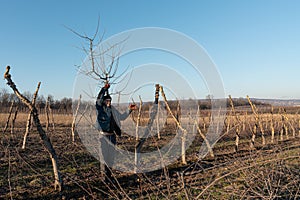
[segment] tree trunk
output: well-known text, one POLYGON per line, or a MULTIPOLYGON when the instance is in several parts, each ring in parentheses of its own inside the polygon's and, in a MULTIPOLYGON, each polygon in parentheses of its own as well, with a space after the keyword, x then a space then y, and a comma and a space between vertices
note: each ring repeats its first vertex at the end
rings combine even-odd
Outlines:
POLYGON ((196 120, 195 123, 195 124, 198 132, 205 142, 211 157, 214 158, 214 154, 210 144, 206 137, 202 132, 196 120))
POLYGON ((229 95, 229 100, 231 107, 231 111, 235 117, 236 121, 237 121, 235 134, 236 134, 235 147, 235 152, 239 151, 238 150, 240 138, 240 124, 242 123, 239 117, 237 116, 234 105, 231 95, 229 95))
POLYGON ((134 173, 137 173, 139 164, 139 155, 140 149, 137 148, 139 144, 139 129, 141 114, 142 110, 142 106, 143 102, 142 101, 141 96, 139 96, 140 101, 137 119, 136 124, 136 134, 135 132, 136 137, 136 141, 135 156, 135 160, 134 173))
POLYGON ((72 125, 71 129, 72 133, 72 141, 74 144, 75 140, 75 131, 76 123, 76 119, 78 115, 79 107, 80 107, 81 99, 82 96, 80 94, 78 101, 75 113, 73 117, 72 125))
POLYGON ((135 147, 135 173, 137 173, 137 171, 139 168, 139 155, 142 147, 150 133, 151 127, 152 127, 156 117, 157 113, 158 102, 159 94, 159 84, 156 84, 155 97, 154 105, 153 106, 150 112, 150 118, 148 122, 147 128, 145 130, 143 137, 140 139, 138 141, 135 147))
POLYGON ((168 111, 171 115, 177 126, 182 132, 183 135, 182 136, 181 157, 182 155, 182 164, 187 164, 186 160, 185 147, 185 140, 187 133, 187 131, 182 127, 180 123, 176 118, 171 110, 166 97, 162 86, 160 86, 160 88, 161 94, 163 98, 166 105, 166 107, 168 111))
POLYGON ((240 137, 240 133, 239 126, 237 126, 236 129, 236 133, 235 148, 235 152, 239 152, 238 151, 239 147, 238 149, 239 145, 240 137))
POLYGON ((47 99, 45 107, 46 122, 46 129, 48 132, 49 128, 49 122, 50 124, 49 120, 50 122, 49 113, 48 107, 49 101, 49 99, 47 99))
POLYGON ((50 140, 47 136, 40 123, 40 121, 38 115, 38 111, 34 105, 24 96, 19 92, 14 82, 12 81, 11 76, 9 73, 10 68, 11 67, 7 66, 6 71, 4 75, 4 77, 7 81, 7 83, 12 89, 17 96, 30 110, 32 114, 34 122, 41 139, 43 142, 44 146, 49 154, 52 162, 54 175, 55 180, 54 184, 55 190, 58 188, 59 191, 62 191, 62 187, 63 183, 58 167, 57 156, 55 151, 50 140))
POLYGON ((9 124, 10 118, 13 110, 14 102, 13 100, 11 103, 11 105, 9 111, 9 113, 5 126, 3 130, 3 134, 7 131, 9 124))
MULTIPOLYGON (((32 113, 30 112, 29 112, 27 120, 25 133, 24 135, 22 149, 25 149, 27 138, 28 135, 30 130, 32 121, 31 122, 32 117, 32 113)), ((33 105, 35 106, 35 104, 37 96, 40 86, 41 82, 39 82, 36 90, 33 97, 32 104, 33 105)))
POLYGON ((255 148, 255 140, 257 132, 257 124, 255 124, 253 128, 252 134, 250 147, 251 149, 255 148))
POLYGON ((28 115, 26 126, 25 134, 24 135, 22 149, 25 149, 27 138, 28 135, 30 130, 31 124, 32 115, 31 111, 28 115))
POLYGON ((274 127, 273 119, 271 119, 271 143, 274 143, 275 132, 274 127))
POLYGON ((11 132, 13 135, 14 131, 15 123, 17 117, 18 111, 18 106, 17 106, 15 111, 14 116, 11 123, 11 132))
POLYGON ((158 107, 157 110, 156 121, 157 125, 156 123, 157 127, 157 136, 159 140, 161 138, 160 134, 159 119, 159 111, 160 113, 159 106, 160 106, 159 101, 157 107, 158 107))

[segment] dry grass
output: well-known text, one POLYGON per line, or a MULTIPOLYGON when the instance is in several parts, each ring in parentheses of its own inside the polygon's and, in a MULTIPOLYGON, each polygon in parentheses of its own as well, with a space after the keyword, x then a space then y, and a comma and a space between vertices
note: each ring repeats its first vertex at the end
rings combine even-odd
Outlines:
MULTIPOLYGON (((54 121, 56 125, 61 126, 70 126, 72 122, 73 116, 72 114, 54 114, 54 121)), ((18 113, 17 116, 16 120, 17 126, 15 127, 25 127, 28 116, 28 114, 26 113, 18 113)), ((0 113, 0 127, 4 127, 8 117, 8 113, 0 113)), ((40 122, 41 120, 42 125, 45 125, 47 120, 46 119, 46 115, 44 114, 40 114, 39 116, 40 122)), ((52 123, 51 118, 50 116, 50 123, 52 123)))

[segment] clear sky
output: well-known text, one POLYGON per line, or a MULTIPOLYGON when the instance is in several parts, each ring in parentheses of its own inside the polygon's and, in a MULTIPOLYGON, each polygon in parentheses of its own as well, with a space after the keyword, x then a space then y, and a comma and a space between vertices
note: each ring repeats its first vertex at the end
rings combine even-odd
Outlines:
MULTIPOLYGON (((45 1, 35 0, 0 0, 0 64, 3 74, 7 65, 12 67, 11 73, 17 85, 21 91, 34 91, 38 82, 42 82, 40 92, 45 95, 52 94, 57 99, 65 97, 72 97, 73 85, 77 71, 76 65, 80 65, 86 55, 79 49, 85 42, 63 26, 67 26, 81 33, 93 34, 97 24, 98 16, 100 16, 100 31, 107 38, 120 32, 135 28, 150 27, 159 27, 172 29, 187 35, 199 43, 207 52, 216 65, 223 81, 226 95, 230 94, 234 97, 243 97, 248 96, 260 98, 300 98, 300 1, 294 0, 230 0, 224 1, 206 0, 183 1, 165 0, 136 0, 120 1, 88 0, 84 1, 58 0, 45 1)), ((0 84, 0 88, 8 88, 3 80, 0 84)))

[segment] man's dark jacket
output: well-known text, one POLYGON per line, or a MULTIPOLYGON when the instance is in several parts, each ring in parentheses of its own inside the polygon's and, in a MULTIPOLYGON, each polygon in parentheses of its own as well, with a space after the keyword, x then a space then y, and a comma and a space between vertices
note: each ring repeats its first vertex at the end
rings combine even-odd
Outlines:
POLYGON ((124 120, 129 116, 130 112, 131 111, 128 111, 122 114, 112 106, 108 107, 106 105, 104 101, 105 97, 105 94, 108 95, 108 89, 103 87, 100 91, 98 95, 96 103, 97 115, 97 121, 100 127, 101 131, 108 133, 114 133, 120 136, 121 134, 120 124, 120 120, 124 120))

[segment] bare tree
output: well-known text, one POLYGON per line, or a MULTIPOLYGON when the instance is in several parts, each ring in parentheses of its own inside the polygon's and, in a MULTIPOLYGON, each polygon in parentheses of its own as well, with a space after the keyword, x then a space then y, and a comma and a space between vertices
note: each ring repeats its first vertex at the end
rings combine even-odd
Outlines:
POLYGON ((148 122, 147 127, 145 130, 144 134, 142 138, 138 138, 137 142, 135 146, 135 173, 139 167, 139 154, 143 145, 145 142, 147 137, 149 136, 151 128, 152 127, 157 114, 158 101, 159 97, 159 88, 160 88, 159 84, 156 84, 155 97, 154 104, 152 108, 150 113, 150 117, 148 122))
POLYGON ((164 101, 166 105, 166 107, 168 111, 174 120, 176 124, 180 131, 182 131, 183 134, 181 138, 182 139, 181 144, 182 144, 181 149, 181 156, 182 162, 183 164, 187 164, 186 159, 186 148, 185 146, 187 134, 186 128, 185 130, 181 125, 179 121, 176 117, 171 110, 170 106, 169 105, 165 94, 162 86, 159 87, 159 88, 162 95, 164 101))
POLYGON ((83 39, 88 42, 88 47, 82 47, 82 49, 88 56, 90 62, 90 66, 86 66, 86 68, 82 67, 80 68, 80 72, 96 80, 103 80, 104 84, 108 83, 112 84, 120 77, 116 77, 117 72, 119 63, 119 56, 121 52, 120 44, 125 41, 111 45, 107 47, 100 47, 96 48, 102 41, 104 35, 100 36, 99 42, 97 36, 99 32, 100 19, 98 19, 96 30, 92 37, 88 36, 85 34, 81 34, 68 27, 65 27, 79 37, 83 39), (115 81, 111 81, 112 78, 115 81))
MULTIPOLYGON (((24 135, 22 149, 25 149, 27 137, 29 133, 31 125, 32 114, 31 111, 28 115, 27 121, 25 134, 24 135)), ((35 92, 31 103, 35 106, 37 96, 38 92, 38 91, 40 87, 41 82, 39 82, 37 88, 35 92)))
POLYGON ((229 95, 229 99, 231 107, 231 111, 235 117, 236 121, 237 121, 237 125, 235 126, 236 128, 235 132, 236 134, 235 151, 237 152, 238 150, 240 138, 240 129, 241 129, 240 127, 241 121, 239 117, 238 117, 236 112, 235 109, 233 101, 231 95, 229 95))
POLYGON ((71 130, 72 132, 72 141, 74 144, 75 140, 75 134, 76 130, 75 132, 76 120, 78 115, 78 111, 81 103, 81 94, 79 97, 79 101, 78 99, 76 110, 74 115, 73 118, 71 130))
POLYGON ((18 111, 18 105, 15 109, 14 115, 11 122, 11 134, 15 133, 14 132, 15 122, 17 117, 18 111))
POLYGON ((54 185, 56 190, 58 186, 58 188, 59 192, 60 190, 61 192, 63 183, 58 166, 58 161, 56 153, 54 149, 50 140, 43 129, 39 119, 38 112, 38 111, 33 103, 28 100, 25 96, 20 93, 15 84, 12 80, 9 72, 10 70, 10 66, 6 66, 6 73, 5 71, 4 77, 7 81, 7 83, 12 89, 17 96, 30 110, 32 114, 34 122, 41 139, 43 142, 45 148, 49 154, 52 162, 54 175, 55 179, 54 185))
POLYGON ((259 116, 258 111, 255 105, 253 104, 248 95, 247 94, 247 98, 252 110, 254 115, 255 115, 255 124, 253 128, 252 135, 251 144, 251 148, 254 148, 255 137, 257 133, 257 129, 260 128, 261 133, 262 137, 262 145, 265 145, 265 139, 263 127, 261 121, 260 114, 259 116))
POLYGON ((271 143, 274 143, 275 132, 274 125, 274 113, 273 115, 274 111, 274 107, 272 105, 271 110, 271 120, 270 124, 271 130, 271 143))
MULTIPOLYGON (((284 119, 286 120, 283 120, 287 123, 292 130, 292 137, 295 138, 296 136, 296 131, 289 118, 287 115, 286 111, 283 107, 282 112, 282 114, 281 114, 284 119)), ((287 139, 289 138, 288 135, 288 127, 286 124, 285 127, 286 130, 285 133, 286 133, 286 137, 287 139)))
POLYGON ((45 110, 46 122, 46 129, 48 132, 49 128, 50 119, 49 116, 49 109, 48 108, 50 103, 49 102, 49 98, 47 98, 45 106, 45 110))

